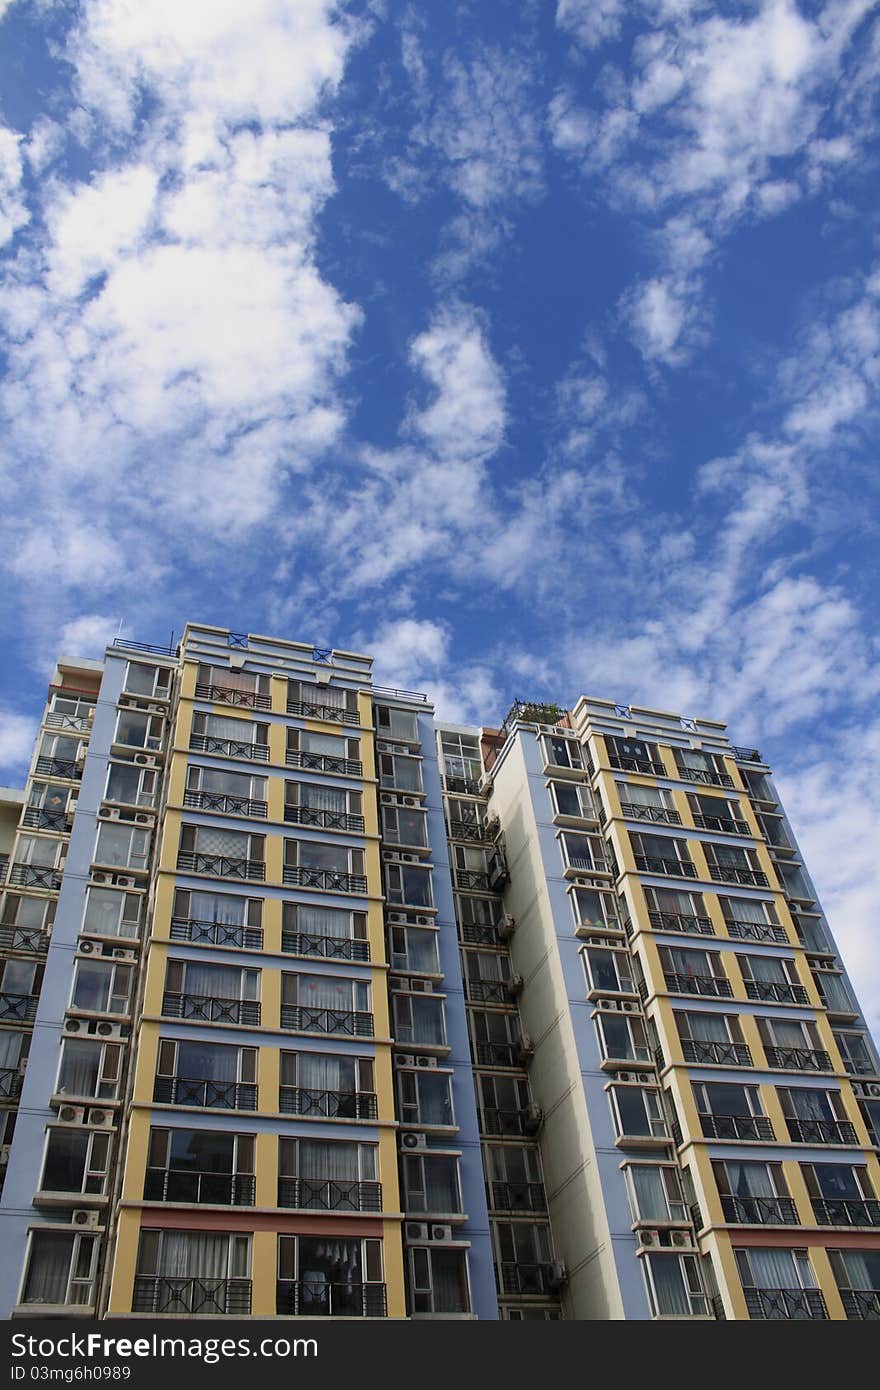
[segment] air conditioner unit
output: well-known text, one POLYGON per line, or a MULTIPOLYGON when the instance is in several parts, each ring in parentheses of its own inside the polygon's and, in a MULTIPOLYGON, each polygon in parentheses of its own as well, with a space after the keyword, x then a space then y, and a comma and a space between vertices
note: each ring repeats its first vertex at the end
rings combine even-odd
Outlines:
POLYGON ((152 819, 149 815, 142 813, 137 813, 134 817, 134 823, 141 825, 152 825, 152 819))
POLYGON ((531 1037, 527 1035, 523 1035, 520 1039, 517 1049, 517 1057, 520 1062, 526 1062, 532 1059, 535 1053, 535 1048, 531 1037))
POLYGON ((78 798, 72 798, 68 804, 66 814, 70 818, 72 818, 78 806, 78 798))
POLYGON ((631 1013, 640 1013, 640 1005, 636 1001, 624 1000, 618 1002, 621 1011, 631 1013))
POLYGON ((430 1230, 429 1239, 434 1242, 450 1242, 454 1237, 454 1231, 452 1226, 442 1225, 431 1225, 430 1230))
POLYGON ((437 1057, 426 1055, 417 1055, 414 1059, 416 1067, 421 1068, 436 1068, 438 1064, 437 1057))
POLYGON ((516 920, 511 914, 504 914, 498 923, 497 930, 499 936, 503 939, 509 939, 513 934, 516 928, 516 920))
POLYGON ((108 873, 99 871, 93 871, 91 875, 91 880, 93 883, 106 884, 112 882, 112 875, 108 873))
POLYGON ((532 1135, 537 1134, 540 1129, 543 1122, 543 1110, 541 1106, 532 1102, 526 1109, 523 1121, 523 1126, 526 1133, 532 1135))
POLYGON ((484 773, 480 780, 478 789, 481 796, 489 796, 493 786, 493 780, 490 773, 484 773))
POLYGON ((673 1247, 680 1248, 693 1248, 693 1239, 691 1233, 685 1230, 673 1230, 671 1233, 671 1243, 673 1247))
POLYGON ((97 949, 97 943, 91 940, 82 940, 77 943, 77 949, 80 954, 85 955, 94 954, 97 949))
POLYGON ((120 820, 120 809, 115 807, 101 807, 97 813, 97 817, 101 819, 112 820, 120 820))
POLYGON ((426 1223, 407 1222, 405 1225, 406 1240, 427 1241, 429 1238, 429 1229, 426 1223))
POLYGON ((421 1149, 427 1149, 427 1136, 419 1132, 402 1132, 400 1138, 400 1144, 402 1149, 409 1151, 421 1149))
POLYGON ((500 829, 500 819, 497 814, 486 818, 483 824, 484 834, 488 837, 494 837, 500 829))
POLYGON ((163 705, 151 704, 146 705, 147 712, 154 714, 164 714, 165 712, 163 705))
POLYGON ((516 998, 522 993, 524 986, 524 978, 520 975, 514 975, 507 980, 506 984, 507 992, 511 998, 516 998))
POLYGON ((114 879, 115 885, 120 887, 131 888, 135 887, 137 881, 133 876, 123 875, 116 875, 114 879))
POLYGON ((122 948, 114 948, 112 951, 112 958, 117 960, 128 961, 135 961, 137 958, 137 954, 134 950, 122 948))
POLYGON ((637 1232, 637 1243, 640 1248, 657 1248, 660 1244, 659 1232, 655 1230, 641 1229, 637 1232))
POLYGON ((400 982, 406 984, 410 992, 423 993, 433 993, 433 981, 425 980, 411 978, 407 981, 400 982))
POLYGON ((144 766, 155 767, 157 764, 156 756, 144 754, 136 754, 133 760, 135 763, 144 766))
POLYGON ((99 1022, 95 1029, 95 1033, 99 1036, 107 1038, 116 1038, 118 1039, 122 1037, 122 1032, 121 1025, 104 1022, 99 1022))
POLYGON ((76 1034, 83 1031, 83 1022, 75 1018, 69 1018, 64 1020, 63 1031, 69 1034, 76 1034))
POLYGON ((601 998, 597 1002, 597 1009, 601 1011, 610 1012, 619 1012, 621 1005, 621 1000, 601 998))
POLYGON ((616 1073, 615 1079, 615 1084, 620 1083, 638 1083, 645 1079, 641 1074, 625 1071, 621 1071, 616 1073))
POLYGON ((113 1128, 115 1117, 113 1110, 91 1109, 88 1113, 88 1123, 91 1125, 104 1128, 113 1128))
POLYGON ((394 1065, 400 1067, 411 1067, 415 1065, 415 1057, 411 1054, 395 1054, 393 1058, 394 1065))
POLYGON ((880 1083, 870 1082, 866 1083, 863 1083, 866 1093, 869 1098, 880 1098, 880 1083))
POLYGON ((83 1124, 85 1117, 85 1112, 84 1108, 74 1106, 64 1105, 59 1108, 58 1115, 59 1122, 63 1124, 83 1124))
POLYGON ((75 1209, 72 1214, 71 1223, 75 1226, 83 1228, 95 1229, 101 1227, 101 1213, 99 1210, 81 1209, 75 1209))
POLYGON ((419 803, 417 799, 413 797, 405 797, 401 799, 403 805, 412 807, 418 805, 419 803))
POLYGON ((551 1290, 557 1290, 568 1281, 568 1272, 566 1266, 560 1262, 554 1262, 551 1266, 550 1272, 548 1278, 548 1285, 551 1290))

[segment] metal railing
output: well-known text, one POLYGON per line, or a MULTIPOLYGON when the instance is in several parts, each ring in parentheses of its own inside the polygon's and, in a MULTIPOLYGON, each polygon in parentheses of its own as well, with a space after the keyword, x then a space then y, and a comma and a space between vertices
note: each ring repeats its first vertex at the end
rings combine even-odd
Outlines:
POLYGON ((502 1261, 496 1267, 496 1275, 500 1292, 518 1294, 536 1294, 555 1293, 558 1286, 554 1266, 550 1263, 525 1263, 518 1261, 502 1261))
POLYGON ((359 712, 338 706, 328 705, 306 701, 298 701, 288 700, 286 710, 289 715, 302 718, 310 718, 350 726, 359 726, 361 721, 359 712))
POLYGON ((733 788, 734 784, 732 778, 729 774, 718 772, 713 769, 697 769, 677 766, 676 776, 680 780, 695 783, 720 786, 726 788, 733 788))
POLYGON ((730 752, 737 761, 748 762, 765 763, 759 751, 754 748, 747 748, 739 746, 732 746, 730 752))
POLYGON ((154 1101, 160 1103, 232 1110, 257 1110, 257 1084, 192 1078, 157 1076, 154 1083, 154 1101))
POLYGON ((265 710, 271 710, 271 697, 254 691, 241 690, 221 685, 204 683, 197 683, 195 689, 195 698, 216 703, 224 703, 238 707, 265 710))
POLYGON ((715 930, 711 919, 706 916, 665 912, 667 911, 649 911, 649 920, 654 930, 682 932, 686 934, 715 935, 715 930))
POLYGON ((154 645, 132 639, 116 638, 110 645, 115 648, 124 650, 144 652, 164 656, 176 657, 180 647, 154 645))
POLYGON ((712 832, 736 834, 745 836, 750 834, 747 822, 733 816, 723 817, 713 816, 694 812, 693 817, 694 825, 699 829, 712 832))
POLYGON ((786 1116, 786 1123, 792 1142, 809 1144, 856 1145, 858 1141, 854 1125, 848 1121, 843 1121, 813 1118, 802 1119, 786 1116))
POLYGON ((261 1017, 261 1004, 256 1001, 166 991, 163 996, 162 1012, 167 1017, 252 1026, 259 1026, 261 1017))
POLYGON ((519 1044, 504 1042, 485 1042, 479 1041, 472 1044, 476 1061, 478 1065, 490 1067, 523 1067, 525 1059, 521 1058, 519 1044))
POLYGON ((840 1290, 840 1294, 847 1319, 872 1320, 880 1320, 880 1290, 840 1290))
POLYGON ((481 825, 476 823, 453 820, 449 820, 447 824, 448 837, 455 840, 462 840, 470 842, 485 843, 489 842, 481 825))
POLYGON ((255 818, 266 819, 268 810, 267 801, 239 795, 207 791, 185 790, 184 795, 184 803, 185 807, 255 818))
POLYGON ((880 1200, 874 1199, 824 1198, 811 1197, 812 1205, 817 1224, 825 1226, 841 1226, 874 1227, 880 1226, 880 1200))
POLYGON ((308 1007, 299 1005, 281 1004, 281 1027, 289 1030, 325 1033, 346 1036, 357 1036, 370 1037, 374 1035, 374 1020, 371 1012, 308 1007))
POLYGON ((245 740, 235 740, 220 738, 205 734, 193 733, 190 737, 190 750, 212 754, 217 754, 229 758, 255 762, 269 762, 269 749, 268 744, 245 740))
POLYGON ((471 1001, 499 1005, 513 1005, 513 999, 508 986, 508 981, 500 980, 484 980, 464 977, 465 997, 471 1001))
POLYGON ((546 1193, 542 1183, 528 1182, 491 1181, 486 1184, 489 1208, 496 1211, 527 1212, 547 1211, 546 1193))
POLYGON ((278 1206, 282 1208, 380 1212, 382 1208, 382 1184, 375 1181, 347 1181, 324 1178, 281 1177, 278 1182, 278 1206))
POLYGON ((364 833, 365 821, 363 816, 339 811, 302 806, 286 805, 284 811, 284 819, 286 823, 296 824, 326 829, 334 829, 357 834, 364 833))
POLYGON ((733 995, 732 987, 728 979, 712 975, 696 974, 664 973, 664 979, 667 987, 671 992, 731 998, 733 995))
POLYGON ((734 1224, 788 1225, 798 1224, 798 1213, 795 1203, 790 1197, 774 1196, 744 1196, 722 1195, 721 1202, 725 1221, 734 1224))
POLYGON ((684 1039, 682 1043, 684 1060, 689 1063, 742 1066, 752 1066, 752 1053, 745 1043, 684 1039))
POLYGON ((484 1135, 517 1136, 535 1134, 539 1128, 540 1120, 528 1108, 512 1109, 493 1107, 485 1107, 478 1111, 480 1133, 484 1135))
POLYGON ((753 1000, 800 1004, 808 1004, 810 999, 803 985, 762 980, 747 979, 744 981, 747 997, 753 1000))
POLYGON ((682 825, 681 814, 675 810, 657 806, 643 805, 621 801, 621 813, 625 818, 664 824, 682 825))
POLYGON ((18 863, 12 863, 8 872, 8 881, 11 885, 41 888, 52 891, 60 890, 62 875, 62 870, 56 867, 18 863))
POLYGON ((132 1311, 138 1313, 161 1314, 181 1314, 243 1316, 251 1313, 252 1283, 250 1279, 218 1279, 198 1277, 170 1277, 135 1275, 132 1311))
POLYGON ((781 1047, 765 1044, 764 1049, 768 1066, 785 1070, 831 1072, 833 1068, 830 1056, 825 1050, 811 1049, 788 1046, 781 1047))
POLYGON ((664 763, 650 759, 620 755, 614 752, 609 752, 609 758, 610 766, 615 769, 657 776, 668 776, 664 763))
POLYGON ((577 872, 592 873, 611 873, 611 866, 608 860, 598 855, 591 859, 575 856, 568 857, 565 866, 577 872))
POLYGON ((204 1171, 182 1170, 148 1167, 146 1171, 143 1200, 150 1201, 237 1206, 253 1206, 255 1198, 255 1178, 253 1174, 223 1173, 204 1171))
POLYGON ((0 1100, 17 1098, 20 1094, 22 1086, 23 1077, 18 1069, 2 1068, 0 1072, 0 1100))
POLYGON ((695 865, 689 860, 682 860, 675 858, 642 855, 637 853, 634 857, 636 868, 639 872, 661 874, 666 876, 696 878, 697 874, 695 865))
POLYGON ((463 943, 474 945, 502 946, 506 944, 499 935, 496 926, 489 924, 469 924, 461 926, 459 932, 460 938, 463 943))
POLYGON ((288 750, 286 754, 286 765, 299 768, 359 778, 364 774, 362 761, 331 755, 298 750, 288 750))
POLYGON ((365 875, 331 869, 285 865, 283 869, 283 883, 287 885, 312 888, 363 895, 367 890, 367 880, 365 875))
POLYGON ((265 881, 266 863, 256 860, 180 850, 178 854, 177 868, 184 871, 231 879, 265 881))
POLYGON ((351 1092, 315 1089, 281 1084, 279 1091, 279 1108, 281 1113, 323 1118, 375 1120, 377 1116, 377 1094, 369 1092, 351 1092))
POLYGON ((823 1296, 818 1290, 808 1290, 797 1288, 744 1289, 746 1305, 750 1318, 774 1320, 803 1320, 826 1319, 827 1313, 823 1296))
POLYGON ((336 1282, 320 1279, 294 1281, 278 1280, 276 1287, 276 1315, 311 1317, 325 1316, 378 1318, 387 1316, 386 1284, 382 1283, 336 1282))
POLYGON ((371 957, 369 941, 361 939, 327 936, 293 930, 282 930, 282 952, 289 954, 324 957, 322 958, 369 961, 371 957))
POLYGON ((21 928, 12 926, 2 925, 0 929, 0 949, 32 954, 45 954, 48 950, 50 939, 50 933, 40 928, 21 928))
POLYGON ((169 937, 173 940, 233 947, 259 951, 263 949, 263 933, 261 929, 197 919, 172 918, 169 937))
POLYGON ((8 993, 4 992, 0 994, 0 1022, 31 1022, 35 1017, 39 999, 39 995, 8 993))
POLYGON ((37 807, 27 807, 23 813, 21 822, 22 826, 27 828, 44 829, 65 833, 69 830, 68 818, 65 811, 52 811, 37 807))
POLYGON ((729 882, 748 886, 765 887, 769 886, 767 875, 762 871, 738 865, 708 863, 710 879, 714 882, 729 882))
POLYGON ((704 1137, 720 1140, 742 1140, 771 1141, 776 1137, 769 1117, 744 1114, 703 1114, 699 1116, 704 1137))
POLYGON ((725 919, 725 923, 729 937, 736 939, 789 944, 785 929, 777 924, 744 921, 736 919, 725 919))
POLYGON ((35 774, 40 775, 58 777, 67 780, 79 780, 82 774, 83 762, 44 756, 38 756, 35 765, 35 774))
POLYGON ((456 886, 460 888, 490 892, 489 877, 488 873, 466 870, 455 868, 454 873, 456 886))

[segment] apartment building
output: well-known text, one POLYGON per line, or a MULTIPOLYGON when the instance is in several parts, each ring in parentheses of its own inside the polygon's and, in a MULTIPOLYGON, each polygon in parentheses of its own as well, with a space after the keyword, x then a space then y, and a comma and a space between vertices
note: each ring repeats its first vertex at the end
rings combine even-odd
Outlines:
POLYGON ((516 703, 500 729, 442 724, 424 695, 374 686, 369 656, 191 624, 174 648, 118 641, 101 661, 59 660, 24 792, 0 790, 0 1105, 3 1121, 0 1304, 3 1316, 225 1316, 423 1319, 880 1318, 880 1064, 766 765, 756 750, 731 746, 721 724, 583 698, 572 709, 516 703))

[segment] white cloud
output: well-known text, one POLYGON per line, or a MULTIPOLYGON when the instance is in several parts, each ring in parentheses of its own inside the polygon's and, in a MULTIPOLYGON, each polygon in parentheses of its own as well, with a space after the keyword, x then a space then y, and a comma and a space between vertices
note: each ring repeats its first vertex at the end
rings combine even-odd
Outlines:
POLYGON ((63 624, 58 635, 56 651, 60 654, 89 659, 101 659, 107 646, 121 633, 123 625, 119 617, 107 616, 88 612, 63 624))
POLYGON ((30 214, 21 190, 23 163, 21 152, 22 136, 6 127, 0 126, 0 246, 12 240, 15 232, 29 222, 30 214))
POLYGON ((505 395, 503 379, 489 349, 484 328, 475 312, 466 306, 456 305, 441 310, 428 330, 415 338, 410 349, 410 361, 437 391, 432 405, 410 417, 410 429, 424 439, 440 459, 484 457, 496 451, 502 443, 505 418, 505 395))
POLYGON ((587 49, 595 48, 618 35, 625 12, 624 0, 557 0, 556 21, 558 26, 571 34, 580 45, 587 49))
POLYGON ((25 777, 28 768, 38 727, 38 720, 31 716, 22 715, 7 708, 0 708, 0 766, 3 770, 4 784, 9 784, 4 779, 13 778, 13 784, 25 777))

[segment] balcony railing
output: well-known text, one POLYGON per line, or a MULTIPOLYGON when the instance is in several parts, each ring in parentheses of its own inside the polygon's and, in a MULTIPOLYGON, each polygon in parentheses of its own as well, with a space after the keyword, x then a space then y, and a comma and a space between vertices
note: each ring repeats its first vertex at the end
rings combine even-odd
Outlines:
POLYGON ((256 860, 181 850, 178 854, 177 866, 179 870, 224 878, 265 881, 265 862, 256 860))
POLYGON ((265 710, 269 710, 271 706, 271 696, 263 694, 259 694, 254 691, 241 690, 217 684, 197 683, 195 689, 195 699, 223 703, 238 707, 265 710))
POLYGON ((294 767, 352 777, 361 777, 363 773, 362 761, 331 755, 298 750, 288 750, 286 756, 286 765, 294 767))
POLYGON ((842 1052, 842 1057, 844 1069, 849 1075, 862 1076, 875 1076, 879 1074, 877 1065, 869 1058, 854 1057, 842 1052))
POLYGON ((256 762, 269 762, 269 749, 267 744, 246 740, 234 740, 219 738, 209 735, 193 733, 190 738, 190 750, 219 755, 228 758, 256 762))
POLYGON ((10 884, 18 886, 32 887, 55 891, 60 889, 62 877, 62 869, 50 866, 37 865, 21 863, 13 863, 9 869, 8 880, 10 884))
POLYGON ((279 1108, 281 1113, 324 1118, 352 1120, 356 1119, 373 1120, 377 1119, 377 1095, 370 1092, 350 1092, 316 1089, 282 1085, 279 1090, 279 1108))
POLYGON ((720 786, 726 788, 734 788, 733 780, 729 774, 717 772, 713 769, 698 769, 678 766, 676 775, 679 780, 695 783, 720 786))
POLYGON ((501 980, 484 980, 466 977, 464 981, 466 998, 472 1001, 500 1005, 510 1005, 514 1002, 507 981, 501 980))
POLYGON ((480 786, 479 781, 470 778, 445 774, 444 779, 445 790, 455 794, 480 796, 480 786))
POLYGON ((744 1114, 700 1114, 703 1137, 721 1140, 735 1140, 772 1141, 776 1137, 769 1117, 744 1114))
POLYGON ((266 819, 268 808, 266 801, 243 796, 210 791, 199 791, 187 790, 184 794, 184 806, 192 808, 252 818, 266 819))
POLYGON ((281 1004, 281 1028, 297 1031, 315 1032, 347 1036, 358 1036, 371 1037, 374 1033, 374 1023, 373 1014, 369 1012, 309 1007, 289 1004, 281 1004))
POLYGON ((50 933, 39 928, 22 928, 4 925, 0 927, 0 949, 32 954, 45 954, 48 950, 50 939, 50 933))
POLYGON ((486 837, 481 825, 475 823, 453 820, 447 823, 448 836, 452 839, 480 843, 486 842, 486 837))
POLYGON ((497 928, 490 924, 468 924, 460 926, 460 938, 463 943, 474 945, 502 946, 506 944, 498 934, 497 928))
POLYGON ((173 918, 171 923, 170 936, 172 940, 234 947, 256 951, 263 950, 263 933, 261 929, 196 919, 173 918))
POLYGON ((253 1083, 244 1083, 193 1078, 157 1076, 154 1083, 154 1102, 217 1109, 254 1111, 257 1107, 257 1085, 253 1083))
POLYGON ((880 1200, 874 1199, 817 1198, 812 1196, 811 1200, 816 1220, 819 1225, 841 1227, 849 1226, 862 1227, 880 1227, 880 1200))
POLYGON ((22 1075, 18 1069, 2 1068, 0 1072, 0 1101, 17 1098, 20 1094, 22 1086, 22 1075))
POLYGON ((742 762, 765 763, 758 749, 739 746, 732 746, 730 750, 736 761, 742 762))
POLYGON ((80 760, 80 762, 44 756, 39 756, 35 764, 35 774, 43 776, 57 777, 68 780, 77 780, 81 777, 83 764, 80 760))
POLYGON ((680 814, 675 810, 660 806, 642 805, 621 801, 621 812, 625 818, 658 823, 678 825, 682 823, 680 814))
POLYGON ((874 1290, 841 1290, 840 1294, 847 1319, 870 1320, 880 1320, 880 1291, 874 1290))
POLYGON ((730 864, 710 864, 708 866, 710 877, 713 882, 730 882, 748 886, 763 887, 768 887, 768 878, 762 871, 742 866, 730 864))
POLYGON ((667 989, 673 992, 721 997, 732 997, 733 991, 730 983, 727 979, 712 975, 696 974, 666 973, 664 977, 667 989))
POLYGON ((329 1282, 322 1279, 293 1281, 279 1280, 276 1287, 276 1315, 311 1317, 325 1316, 381 1318, 387 1316, 386 1284, 382 1283, 329 1282))
POLYGON ((508 1109, 493 1107, 486 1107, 478 1111, 480 1133, 489 1136, 521 1136, 537 1133, 540 1117, 536 1117, 533 1109, 508 1109))
POLYGON ((255 1198, 255 1178, 252 1174, 222 1173, 205 1171, 173 1170, 152 1167, 147 1169, 145 1179, 144 1200, 151 1201, 234 1206, 253 1206, 255 1198))
POLYGON ((765 1045, 764 1049, 769 1067, 786 1070, 827 1072, 833 1070, 830 1054, 823 1050, 801 1048, 788 1046, 782 1047, 765 1045))
POLYGON ((490 883, 488 873, 460 869, 456 868, 454 872, 456 886, 463 889, 469 889, 479 891, 490 891, 490 883))
POLYGON ((668 857, 648 856, 640 854, 635 854, 635 865, 639 872, 665 875, 666 876, 696 878, 696 866, 691 862, 668 857))
POLYGON ((727 833, 745 836, 750 834, 748 823, 734 816, 727 817, 706 815, 694 812, 693 817, 694 825, 699 829, 711 832, 727 833))
POLYGON ((743 1196, 722 1195, 721 1202, 725 1221, 734 1224, 786 1225, 798 1223, 798 1213, 793 1199, 786 1197, 743 1196))
POLYGON ((851 1122, 825 1119, 809 1118, 805 1119, 786 1117, 786 1123, 792 1142, 809 1144, 856 1145, 858 1141, 855 1128, 851 1122))
POLYGON ((303 866, 295 866, 285 865, 283 871, 283 882, 287 885, 363 895, 367 890, 367 881, 366 876, 338 870, 303 866))
POLYGON ((278 1185, 278 1206, 284 1208, 380 1212, 382 1208, 382 1184, 374 1181, 348 1181, 320 1178, 280 1177, 278 1185))
POLYGON ((611 863, 599 854, 589 858, 571 855, 566 859, 566 867, 576 872, 589 873, 611 873, 611 863))
POLYGON ((799 1004, 809 1004, 809 998, 806 990, 803 985, 762 980, 746 979, 744 983, 748 998, 755 1000, 799 1004))
POLYGON ((162 1013, 167 1017, 252 1026, 260 1026, 261 1004, 256 1001, 166 991, 163 997, 162 1013))
POLYGON ((826 1319, 827 1314, 823 1296, 818 1290, 808 1290, 795 1288, 744 1289, 747 1308, 750 1318, 772 1320, 803 1320, 826 1319))
POLYGON ((745 921, 734 919, 726 919, 725 923, 729 937, 736 939, 789 944, 785 929, 777 924, 745 921))
POLYGON ((57 711, 50 711, 45 716, 43 722, 46 727, 75 732, 89 732, 92 727, 93 719, 85 715, 79 716, 57 711))
POLYGON ((219 1279, 195 1277, 161 1277, 136 1275, 132 1311, 136 1313, 161 1314, 182 1314, 244 1316, 251 1313, 252 1282, 248 1279, 219 1279))
POLYGON ((473 1049, 476 1061, 478 1065, 490 1067, 521 1067, 524 1063, 520 1056, 520 1049, 519 1044, 507 1042, 484 1042, 478 1041, 473 1044, 473 1049))
POLYGON ((556 1293, 558 1285, 553 1265, 549 1263, 524 1263, 517 1261, 503 1261, 496 1268, 496 1276, 500 1292, 514 1294, 539 1294, 556 1293))
POLYGON ((648 915, 651 925, 655 930, 680 932, 686 934, 715 935, 715 930, 711 919, 706 916, 665 912, 666 911, 650 911, 648 915))
POLYGON ((337 706, 317 703, 306 701, 296 701, 288 700, 286 708, 288 714, 302 718, 313 719, 345 725, 360 726, 360 712, 337 706))
POLYGON ((346 960, 369 961, 371 957, 369 941, 361 939, 327 936, 299 931, 286 931, 282 930, 282 949, 284 953, 346 960))
POLYGON ((39 996, 2 992, 0 996, 0 1022, 32 1022, 36 1014, 39 996))
POLYGON ((38 807, 27 807, 23 813, 21 823, 23 827, 66 833, 70 828, 66 812, 61 810, 50 810, 38 807))
POLYGON ((726 1066, 752 1066, 752 1056, 749 1047, 743 1043, 719 1041, 693 1040, 682 1040, 683 1057, 686 1062, 696 1064, 712 1064, 726 1066))
POLYGON ((496 1211, 527 1212, 547 1211, 546 1193, 542 1183, 528 1182, 506 1182, 492 1181, 487 1184, 489 1208, 496 1211))
POLYGON ((9 863, 9 856, 6 854, 0 854, 0 884, 6 881, 7 874, 9 863))
POLYGON ((364 832, 365 826, 364 816, 338 811, 302 806, 286 805, 284 811, 284 821, 289 823, 360 834, 364 832))
POLYGON ((657 776, 667 776, 666 770, 663 763, 647 758, 633 757, 610 752, 609 757, 610 766, 615 769, 657 776))

